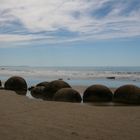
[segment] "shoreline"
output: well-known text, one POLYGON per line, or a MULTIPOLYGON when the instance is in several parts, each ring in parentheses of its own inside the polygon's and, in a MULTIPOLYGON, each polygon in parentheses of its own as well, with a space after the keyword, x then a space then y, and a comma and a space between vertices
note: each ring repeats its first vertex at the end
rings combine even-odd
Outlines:
POLYGON ((23 77, 27 81, 28 85, 29 86, 30 86, 43 81, 52 81, 58 79, 62 79, 67 82, 71 85, 85 85, 89 86, 95 84, 101 84, 105 85, 109 87, 114 87, 116 88, 123 85, 128 84, 133 84, 140 87, 140 67, 95 67, 68 67, 38 67, 18 66, 14 66, 16 67, 8 66, 1 66, 0 76, 0 80, 6 80, 10 77, 15 75, 23 77))

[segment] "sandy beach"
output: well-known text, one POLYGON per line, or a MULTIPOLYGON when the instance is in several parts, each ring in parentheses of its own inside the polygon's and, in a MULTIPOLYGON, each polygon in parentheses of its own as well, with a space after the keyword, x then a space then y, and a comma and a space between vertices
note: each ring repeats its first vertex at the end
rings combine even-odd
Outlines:
POLYGON ((94 140, 104 140, 108 139, 115 140, 135 140, 139 139, 140 135, 139 130, 140 132, 140 107, 136 106, 92 106, 83 104, 73 103, 69 103, 45 101, 29 99, 28 97, 24 96, 17 95, 15 92, 11 91, 0 90, 0 139, 7 140, 47 140, 45 139, 52 140, 83 140, 87 139, 94 140))

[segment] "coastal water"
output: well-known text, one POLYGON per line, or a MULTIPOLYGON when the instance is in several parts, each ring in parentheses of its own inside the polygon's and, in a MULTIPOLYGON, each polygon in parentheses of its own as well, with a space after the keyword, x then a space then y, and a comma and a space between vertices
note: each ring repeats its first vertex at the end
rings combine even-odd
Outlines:
POLYGON ((133 84, 139 86, 140 86, 140 67, 38 67, 20 66, 0 66, 0 80, 5 81, 10 77, 15 75, 24 77, 28 84, 28 86, 34 85, 40 82, 45 81, 50 81, 58 79, 62 79, 72 85, 84 85, 89 86, 93 84, 102 84, 110 87, 114 87, 115 88, 125 84, 133 84))

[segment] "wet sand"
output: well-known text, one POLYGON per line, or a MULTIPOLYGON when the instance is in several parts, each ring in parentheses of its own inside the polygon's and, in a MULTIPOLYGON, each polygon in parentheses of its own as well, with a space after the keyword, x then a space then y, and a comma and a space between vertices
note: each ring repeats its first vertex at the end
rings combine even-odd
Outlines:
POLYGON ((94 140, 138 140, 140 137, 140 106, 93 106, 75 103, 69 103, 45 101, 29 99, 28 97, 24 96, 17 95, 15 92, 11 91, 0 90, 0 139, 5 140, 44 140, 48 139, 49 140, 87 140, 85 139, 94 140))

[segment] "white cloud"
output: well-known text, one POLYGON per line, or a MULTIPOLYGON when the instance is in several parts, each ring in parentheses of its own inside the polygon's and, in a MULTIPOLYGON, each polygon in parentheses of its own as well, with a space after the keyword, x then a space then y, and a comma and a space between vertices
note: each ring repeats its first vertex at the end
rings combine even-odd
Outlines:
MULTIPOLYGON (((127 0, 125 5, 122 0, 118 0, 115 4, 111 3, 112 5, 112 10, 106 15, 104 17, 98 18, 94 14, 98 9, 103 8, 106 2, 113 2, 110 0, 99 0, 101 1, 95 0, 39 0, 41 1, 35 0, 0 0, 0 14, 1 12, 5 13, 0 17, 0 28, 3 28, 3 24, 4 25, 15 20, 19 20, 22 24, 28 31, 33 33, 43 31, 47 32, 51 31, 56 32, 60 29, 65 29, 70 32, 74 32, 78 34, 77 38, 69 37, 62 37, 65 41, 82 40, 93 39, 91 40, 98 39, 107 39, 123 37, 129 37, 140 36, 140 10, 133 10, 130 14, 126 16, 121 14, 122 10, 124 10, 127 6, 127 0)), ((53 34, 50 40, 50 35, 14 35, 10 31, 9 34, 5 34, 3 35, 0 31, 0 41, 25 41, 34 39, 38 38, 42 38, 46 39, 51 42, 51 39, 58 40, 62 38, 54 35, 53 34)), ((104 11, 101 11, 101 14, 104 14, 104 11)), ((19 30, 18 28, 18 32, 20 32, 19 30)))
MULTIPOLYGON (((27 41, 39 39, 42 40, 40 39, 44 39, 44 37, 42 36, 28 35, 16 35, 4 34, 0 34, 0 42, 9 42, 13 41, 11 42, 22 41, 27 41)), ((51 37, 47 36, 46 39, 53 39, 53 37, 49 36, 51 37)))

